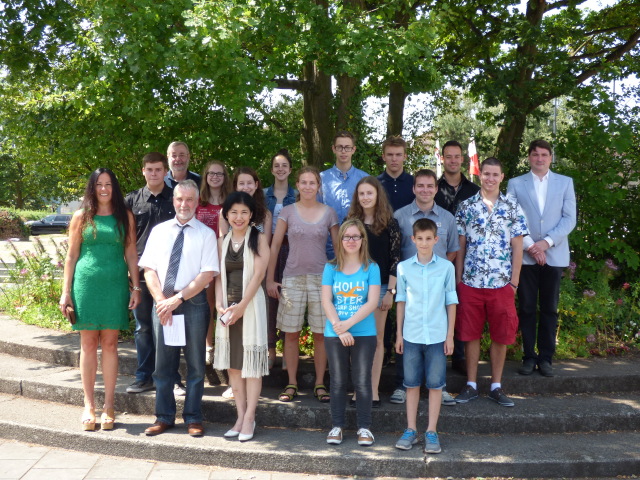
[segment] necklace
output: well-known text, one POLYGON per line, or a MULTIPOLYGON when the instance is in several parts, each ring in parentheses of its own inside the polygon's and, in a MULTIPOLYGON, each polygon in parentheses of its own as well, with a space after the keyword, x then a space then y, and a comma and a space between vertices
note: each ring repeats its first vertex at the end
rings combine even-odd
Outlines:
POLYGON ((232 237, 231 242, 235 251, 237 251, 240 247, 244 241, 244 238, 241 240, 237 242, 233 240, 233 238, 232 237))

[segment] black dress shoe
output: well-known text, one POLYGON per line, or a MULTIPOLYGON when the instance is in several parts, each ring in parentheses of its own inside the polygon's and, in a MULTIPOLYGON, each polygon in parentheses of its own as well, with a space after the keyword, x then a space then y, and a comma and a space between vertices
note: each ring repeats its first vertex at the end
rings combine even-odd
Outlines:
POLYGON ((381 406, 381 401, 379 400, 372 400, 372 408, 380 408, 381 406))
POLYGON ((538 369, 541 375, 547 377, 553 377, 554 375, 552 366, 550 362, 546 361, 540 361, 538 365, 538 369))
POLYGON ((536 361, 533 359, 524 359, 522 366, 518 369, 518 373, 522 375, 530 375, 535 371, 536 365, 536 361))

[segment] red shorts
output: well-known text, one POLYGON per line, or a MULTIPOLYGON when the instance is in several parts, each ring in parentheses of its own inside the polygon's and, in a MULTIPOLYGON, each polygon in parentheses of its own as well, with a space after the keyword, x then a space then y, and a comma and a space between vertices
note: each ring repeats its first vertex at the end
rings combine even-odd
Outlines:
POLYGON ((504 287, 496 289, 474 288, 460 282, 457 287, 458 299, 459 301, 455 326, 456 338, 462 341, 469 341, 481 339, 485 323, 488 322, 491 340, 497 343, 507 345, 514 343, 518 326, 518 318, 515 306, 515 293, 513 288, 509 283, 504 287))

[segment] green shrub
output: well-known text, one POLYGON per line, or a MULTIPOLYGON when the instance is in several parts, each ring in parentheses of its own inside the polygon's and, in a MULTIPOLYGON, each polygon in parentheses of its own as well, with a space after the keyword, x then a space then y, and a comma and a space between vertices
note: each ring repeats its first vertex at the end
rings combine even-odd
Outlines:
POLYGON ((11 209, 7 209, 20 217, 23 222, 30 221, 40 220, 48 215, 54 213, 49 210, 26 210, 9 208, 11 209))

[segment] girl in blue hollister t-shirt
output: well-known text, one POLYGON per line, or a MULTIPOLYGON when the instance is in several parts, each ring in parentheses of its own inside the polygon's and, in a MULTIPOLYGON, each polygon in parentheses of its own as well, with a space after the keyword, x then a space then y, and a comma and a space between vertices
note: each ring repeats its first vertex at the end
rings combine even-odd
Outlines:
POLYGON ((331 378, 331 411, 333 427, 327 437, 327 444, 338 444, 342 442, 347 396, 347 390, 349 369, 352 368, 352 380, 356 392, 357 432, 359 445, 373 445, 374 438, 370 431, 372 395, 371 382, 371 370, 376 347, 376 327, 373 313, 378 304, 380 291, 380 271, 378 265, 370 259, 365 228, 358 218, 344 221, 339 231, 335 260, 325 265, 322 281, 322 305, 327 318, 325 329, 325 343, 331 378))

